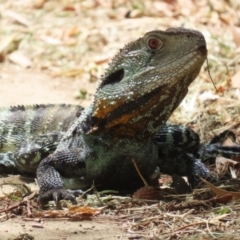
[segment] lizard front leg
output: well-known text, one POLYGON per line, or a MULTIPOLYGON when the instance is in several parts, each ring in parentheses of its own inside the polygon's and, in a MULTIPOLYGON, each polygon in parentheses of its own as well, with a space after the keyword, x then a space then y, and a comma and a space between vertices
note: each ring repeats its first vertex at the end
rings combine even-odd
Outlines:
POLYGON ((46 158, 40 163, 37 169, 37 179, 40 189, 40 195, 38 201, 42 206, 48 201, 53 199, 56 202, 57 208, 60 208, 59 200, 64 199, 68 199, 72 201, 72 203, 76 203, 75 197, 82 193, 81 187, 85 187, 87 183, 85 182, 84 177, 86 174, 86 168, 84 158, 81 158, 82 154, 79 148, 74 148, 70 149, 57 151, 46 158), (72 181, 70 180, 75 178, 79 179, 79 181, 72 181), (69 190, 69 188, 75 189, 77 190, 69 190), (69 180, 70 182, 70 187, 69 184, 69 180))
POLYGON ((176 174, 182 176, 187 176, 189 182, 192 187, 192 188, 196 188, 201 182, 199 178, 199 176, 205 179, 206 178, 212 181, 213 179, 210 172, 206 166, 201 162, 202 161, 192 154, 183 150, 183 149, 177 147, 173 147, 173 145, 169 145, 165 143, 166 144, 161 144, 159 150, 159 158, 158 162, 160 167, 161 172, 171 175, 176 174))
POLYGON ((172 124, 166 124, 161 130, 154 138, 159 147, 158 149, 159 163, 161 172, 172 175, 177 174, 183 176, 187 176, 190 184, 193 188, 197 187, 201 182, 198 176, 203 178, 207 178, 212 181, 213 179, 207 167, 203 164, 199 158, 198 151, 200 144, 200 140, 198 134, 189 128, 184 126, 180 126, 172 124))

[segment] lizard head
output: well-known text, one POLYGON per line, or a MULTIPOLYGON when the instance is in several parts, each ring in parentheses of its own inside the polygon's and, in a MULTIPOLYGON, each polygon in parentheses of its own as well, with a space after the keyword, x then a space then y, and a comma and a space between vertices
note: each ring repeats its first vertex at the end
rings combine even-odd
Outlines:
POLYGON ((161 31, 157 30, 146 33, 143 37, 126 45, 113 59, 105 73, 99 86, 96 93, 91 116, 91 125, 88 132, 91 133, 108 132, 115 137, 131 137, 143 139, 149 138, 157 133, 183 99, 187 93, 188 87, 198 74, 207 56, 206 42, 202 34, 198 31, 181 28, 172 28, 165 31, 161 31))

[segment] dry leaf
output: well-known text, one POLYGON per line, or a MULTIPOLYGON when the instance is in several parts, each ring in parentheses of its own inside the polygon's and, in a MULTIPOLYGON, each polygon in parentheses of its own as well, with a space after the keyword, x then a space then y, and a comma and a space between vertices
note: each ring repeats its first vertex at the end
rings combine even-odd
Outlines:
POLYGON ((18 34, 14 34, 8 37, 4 38, 2 42, 0 42, 0 58, 3 59, 4 59, 6 55, 16 50, 16 48, 17 50, 21 41, 21 39, 20 39, 18 34))
POLYGON ((195 4, 194 4, 192 0, 178 0, 178 4, 180 5, 180 9, 182 9, 180 11, 183 16, 188 16, 194 13, 195 13, 196 9, 197 9, 195 4))
POLYGON ((69 206, 68 208, 69 212, 79 213, 86 216, 87 214, 87 216, 91 216, 95 215, 99 213, 99 211, 93 208, 91 208, 88 206, 69 206))
POLYGON ((232 196, 234 200, 236 200, 240 199, 240 192, 236 192, 228 191, 222 189, 215 186, 204 179, 200 177, 201 180, 213 191, 216 195, 220 196, 224 197, 222 196, 230 195, 232 196))
POLYGON ((38 217, 51 218, 63 218, 61 217, 74 218, 91 217, 96 215, 100 213, 101 211, 101 209, 97 209, 91 208, 87 206, 82 206, 84 207, 78 206, 71 206, 66 210, 54 210, 40 211, 36 213, 37 218, 38 217))
POLYGON ((62 41, 56 38, 51 37, 49 36, 43 35, 39 37, 41 38, 40 39, 49 44, 54 45, 62 45, 63 44, 62 41))
POLYGON ((26 68, 31 67, 32 63, 32 61, 20 51, 16 50, 18 51, 15 51, 8 55, 8 59, 12 62, 24 68, 26 68))
POLYGON ((236 178, 240 168, 240 163, 231 159, 229 159, 219 155, 216 159, 216 168, 217 172, 221 175, 223 175, 228 172, 229 167, 232 175, 232 178, 236 178))
POLYGON ((174 6, 173 5, 175 4, 170 3, 170 4, 166 2, 160 1, 155 1, 154 3, 154 7, 153 5, 154 9, 156 9, 157 10, 159 15, 162 16, 160 15, 162 12, 163 16, 173 17, 174 13, 172 10, 174 6))
POLYGON ((224 92, 226 88, 225 87, 225 86, 219 86, 217 89, 216 93, 219 94, 225 93, 224 92))
POLYGON ((13 11, 8 11, 7 10, 6 15, 11 18, 16 22, 19 24, 24 25, 22 26, 29 27, 31 24, 31 22, 21 15, 20 14, 13 11))
POLYGON ((215 216, 209 219, 209 223, 217 225, 219 225, 220 222, 221 224, 221 221, 220 220, 230 215, 231 214, 223 214, 219 216, 215 216))
POLYGON ((232 25, 231 28, 233 36, 234 41, 236 45, 236 46, 240 47, 240 27, 235 27, 237 26, 232 25))
POLYGON ((132 198, 136 200, 159 200, 163 199, 164 195, 164 192, 159 189, 154 188, 154 187, 145 186, 139 189, 134 193, 132 198))
POLYGON ((102 55, 100 57, 100 55, 95 57, 93 60, 94 63, 98 65, 104 64, 105 63, 109 61, 109 59, 113 58, 112 57, 112 54, 106 54, 102 55))
POLYGON ((240 71, 236 73, 232 76, 231 80, 231 84, 233 88, 240 88, 240 71))
POLYGON ((68 77, 74 77, 79 75, 84 72, 83 71, 80 67, 79 69, 72 69, 64 70, 57 72, 52 73, 52 77, 57 77, 61 76, 68 77))
POLYGON ((64 30, 63 33, 63 37, 61 38, 66 39, 67 38, 76 36, 80 32, 79 27, 72 27, 72 28, 64 30))
POLYGON ((33 6, 38 9, 39 9, 43 8, 44 4, 48 1, 46 0, 34 0, 33 2, 33 6))
POLYGON ((229 203, 232 199, 233 198, 232 195, 225 195, 221 197, 217 197, 213 199, 211 200, 216 203, 223 204, 229 203))
POLYGON ((222 144, 224 146, 231 146, 229 147, 236 146, 240 146, 234 141, 236 141, 236 137, 234 133, 232 134, 231 135, 231 131, 229 131, 226 138, 222 144))
POLYGON ((62 9, 65 11, 76 11, 75 7, 70 5, 66 6, 62 9))

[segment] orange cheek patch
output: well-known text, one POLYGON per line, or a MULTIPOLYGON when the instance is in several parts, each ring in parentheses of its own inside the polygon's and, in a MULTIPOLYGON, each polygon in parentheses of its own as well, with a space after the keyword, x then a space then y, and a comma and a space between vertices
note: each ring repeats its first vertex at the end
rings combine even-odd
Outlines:
POLYGON ((134 137, 139 136, 139 140, 143 140, 148 138, 152 136, 154 132, 148 130, 148 126, 150 121, 152 127, 156 128, 164 122, 165 118, 164 114, 162 115, 161 113, 171 102, 172 97, 167 94, 166 92, 159 89, 159 91, 154 91, 150 94, 149 98, 139 98, 135 101, 129 102, 119 100, 114 104, 109 106, 105 105, 107 101, 99 101, 96 109, 94 113, 94 117, 98 118, 96 122, 92 125, 92 133, 98 133, 102 131, 108 132, 110 134, 115 138, 124 137, 134 137), (165 97, 163 96, 163 92, 165 92, 165 97))
POLYGON ((122 115, 118 118, 116 118, 112 121, 107 123, 105 126, 105 130, 114 135, 112 136, 119 137, 135 137, 139 134, 140 134, 146 129, 149 122, 149 118, 152 118, 150 117, 144 117, 135 121, 130 121, 136 118, 136 119, 143 114, 145 114, 151 109, 153 105, 157 104, 159 99, 158 97, 154 97, 152 100, 145 104, 141 106, 139 106, 139 109, 135 110, 130 113, 122 115))
POLYGON ((123 125, 121 124, 125 125, 126 124, 133 118, 137 115, 139 115, 139 111, 133 111, 132 113, 126 114, 123 115, 118 118, 116 118, 112 121, 107 123, 108 124, 104 127, 107 129, 111 128, 117 125, 123 125))
MULTIPOLYGON (((169 95, 169 91, 167 91, 163 88, 159 88, 154 91, 150 92, 147 97, 139 96, 135 96, 133 101, 128 102, 122 99, 118 99, 113 104, 109 104, 110 100, 95 100, 95 110, 93 115, 96 119, 92 126, 92 132, 97 133, 103 131, 107 132, 111 134, 116 138, 121 137, 131 137, 139 135, 141 139, 151 137, 154 133, 153 131, 149 131, 148 128, 149 122, 151 122, 151 127, 157 129, 165 120, 166 114, 169 115, 175 108, 177 104, 178 106, 178 101, 173 104, 172 101, 172 96, 169 95), (168 106, 172 105, 170 110, 168 112, 168 106), (164 110, 166 113, 162 114, 164 110)), ((183 98, 182 94, 177 98, 183 98)))
POLYGON ((123 104, 124 104, 124 101, 118 100, 119 101, 115 101, 115 103, 110 105, 108 100, 97 100, 97 102, 95 104, 95 109, 93 115, 93 116, 98 118, 101 119, 105 119, 113 110, 117 108, 123 104))
POLYGON ((105 107, 101 112, 100 110, 93 116, 97 116, 98 118, 105 119, 107 120, 104 128, 109 130, 114 127, 117 126, 124 126, 125 132, 126 130, 131 128, 132 130, 136 128, 136 130, 147 126, 144 125, 147 125, 148 121, 144 121, 146 120, 144 117, 135 124, 131 122, 130 124, 130 121, 143 115, 147 113, 154 105, 158 103, 159 99, 159 94, 158 96, 154 95, 151 100, 147 102, 143 102, 141 106, 140 104, 135 110, 131 111, 127 111, 125 112, 123 107, 122 109, 121 107, 121 111, 119 107, 126 105, 126 109, 128 107, 127 103, 123 101, 118 101, 115 105, 107 107, 105 107), (119 108, 119 112, 117 114, 115 110, 116 115, 109 118, 108 117, 113 113, 113 109, 116 109, 119 108))

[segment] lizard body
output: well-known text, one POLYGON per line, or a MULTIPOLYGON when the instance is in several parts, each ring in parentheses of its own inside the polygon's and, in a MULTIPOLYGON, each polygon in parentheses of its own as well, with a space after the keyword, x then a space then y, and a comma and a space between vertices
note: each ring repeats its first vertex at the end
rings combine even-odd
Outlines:
POLYGON ((17 106, 6 108, 2 108, 0 111, 0 161, 2 167, 5 166, 4 170, 9 173, 17 171, 34 174, 36 173, 36 169, 40 161, 54 151, 59 143, 62 136, 77 119, 83 108, 78 106, 63 104, 56 105, 50 104, 46 105, 40 104, 42 105, 24 106, 17 106))
MULTIPOLYGON (((170 127, 166 123, 171 114, 181 102, 187 93, 188 87, 197 76, 207 56, 206 42, 202 34, 198 31, 181 28, 172 28, 165 31, 154 31, 146 33, 143 37, 126 45, 114 58, 102 78, 96 93, 93 105, 83 110, 79 107, 70 106, 66 108, 58 109, 62 113, 58 118, 53 114, 53 128, 47 127, 42 131, 35 130, 31 132, 31 126, 34 113, 29 114, 32 118, 26 118, 22 125, 5 114, 0 119, 1 153, 6 154, 12 154, 12 165, 23 172, 33 172, 37 169, 37 180, 40 187, 40 202, 53 198, 56 202, 62 198, 68 198, 74 202, 75 196, 79 189, 83 189, 89 186, 94 181, 97 186, 116 188, 135 188, 141 185, 141 181, 132 163, 132 158, 136 161, 141 172, 146 179, 150 181, 157 168, 168 164, 168 161, 160 161, 161 154, 166 154, 161 149, 169 145, 164 145, 164 131, 170 127), (31 156, 31 146, 37 145, 35 155, 31 156), (17 140, 20 134, 21 144, 17 140), (25 157, 18 153, 25 152, 25 157), (39 149, 43 149, 39 157, 39 149), (32 161, 35 163, 30 167, 32 161), (19 130, 15 133, 15 128, 19 130), (39 140, 42 144, 37 144, 39 140), (68 189, 77 189, 72 191, 68 189)), ((180 170, 180 174, 188 175, 194 186, 194 175, 199 173, 204 178, 210 173, 202 163, 191 158, 180 163, 185 166, 180 170)), ((41 111, 37 110, 35 115, 39 120, 39 130, 48 122, 41 111)), ((24 114, 24 108, 16 115, 19 120, 24 114)), ((173 167, 173 172, 179 172, 177 168, 173 167)), ((5 166, 4 161, 0 161, 5 166)))

